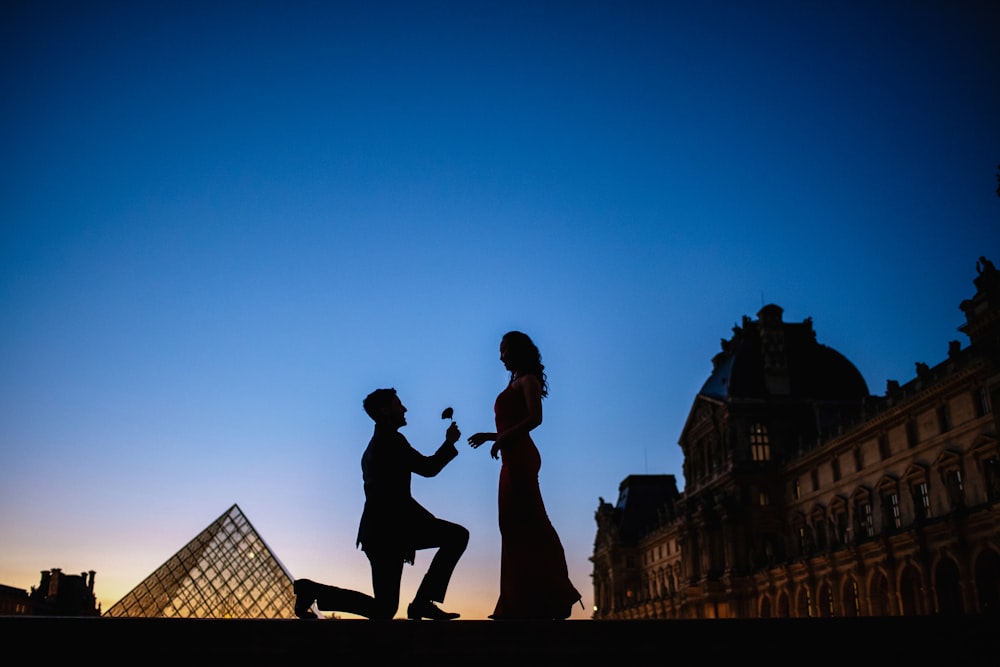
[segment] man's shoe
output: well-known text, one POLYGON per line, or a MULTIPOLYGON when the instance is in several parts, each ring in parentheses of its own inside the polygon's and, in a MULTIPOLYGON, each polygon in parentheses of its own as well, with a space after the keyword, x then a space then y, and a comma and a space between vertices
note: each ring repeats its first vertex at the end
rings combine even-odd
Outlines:
POLYGON ((458 613, 446 612, 438 608, 433 602, 428 601, 420 603, 415 602, 408 604, 407 615, 408 619, 413 620, 418 620, 425 619, 445 621, 454 619, 460 616, 458 613))
POLYGON ((295 616, 301 619, 309 620, 318 618, 316 614, 312 611, 312 607, 315 601, 315 591, 317 584, 311 580, 305 579, 299 579, 293 582, 293 587, 296 597, 294 609, 295 616))

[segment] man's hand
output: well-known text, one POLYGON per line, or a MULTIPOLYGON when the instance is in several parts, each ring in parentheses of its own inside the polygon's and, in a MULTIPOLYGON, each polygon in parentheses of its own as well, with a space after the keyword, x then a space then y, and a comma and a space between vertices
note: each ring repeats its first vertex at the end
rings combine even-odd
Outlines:
POLYGON ((461 433, 457 426, 456 422, 452 422, 448 428, 446 432, 446 437, 445 439, 448 444, 453 444, 459 440, 461 433))

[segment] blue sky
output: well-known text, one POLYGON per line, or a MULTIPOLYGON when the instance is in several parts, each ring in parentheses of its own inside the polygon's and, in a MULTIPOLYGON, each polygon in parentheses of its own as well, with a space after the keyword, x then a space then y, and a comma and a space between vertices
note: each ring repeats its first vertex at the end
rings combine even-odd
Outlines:
MULTIPOLYGON (((406 437, 428 454, 442 441, 449 404, 463 433, 492 429, 492 402, 507 380, 497 352, 504 331, 522 329, 538 342, 551 381, 544 422, 534 435, 543 455, 542 491, 588 608, 592 601, 590 562, 598 497, 614 500, 621 479, 635 473, 673 473, 684 487, 677 437, 723 337, 767 302, 781 305, 789 322, 812 317, 818 339, 854 361, 874 394, 913 377, 915 362, 939 363, 957 332, 980 254, 1000 260, 997 166, 1000 161, 1000 13, 993 2, 380 2, 11 2, 0 7, 0 313, 0 583, 29 588, 44 569, 96 570, 96 591, 106 609, 235 502, 293 574, 370 591, 367 561, 353 545, 362 502, 359 458, 372 430, 360 402, 372 388, 394 386, 409 409, 406 437)), ((414 479, 414 493, 432 512, 470 527, 473 537, 443 606, 474 620, 491 613, 498 589, 497 462, 468 447, 437 479, 414 479)), ((430 557, 404 572, 404 597, 414 588, 430 557)))

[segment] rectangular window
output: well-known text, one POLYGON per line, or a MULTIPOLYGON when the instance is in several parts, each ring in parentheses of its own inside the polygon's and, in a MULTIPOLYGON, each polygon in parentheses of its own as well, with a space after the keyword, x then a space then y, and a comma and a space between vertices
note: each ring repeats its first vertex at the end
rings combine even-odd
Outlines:
POLYGON ((811 480, 812 490, 815 491, 819 489, 819 478, 817 469, 813 469, 810 474, 811 480))
POLYGON ((860 521, 863 534, 869 538, 874 536, 874 528, 872 512, 872 506, 870 502, 864 502, 861 506, 861 510, 860 521))
POLYGON ((990 408, 989 395, 985 388, 978 388, 974 393, 973 398, 974 404, 975 414, 976 418, 984 416, 990 412, 990 408))
POLYGON ((945 476, 945 482, 947 490, 950 508, 955 509, 962 507, 964 504, 964 486, 962 478, 961 471, 956 468, 946 471, 945 476))
POLYGON ((761 462, 770 460, 770 450, 769 439, 766 427, 762 424, 758 423, 751 425, 750 432, 751 457, 753 461, 761 462))
POLYGON ((801 489, 800 482, 797 478, 793 481, 792 494, 794 499, 798 500, 801 496, 801 489))
POLYGON ((945 433, 951 430, 951 414, 949 404, 945 404, 938 407, 937 414, 940 433, 945 433))
POLYGON ((836 517, 837 534, 840 544, 845 545, 849 543, 848 520, 846 512, 841 512, 836 517))
POLYGON ((901 528, 901 522, 899 498, 898 493, 892 492, 883 497, 883 503, 886 513, 887 526, 896 529, 901 528))
POLYGON ((841 474, 839 458, 835 456, 832 460, 831 463, 833 478, 834 481, 839 481, 841 477, 841 474))
POLYGON ((920 482, 915 486, 914 501, 916 511, 918 519, 925 519, 931 517, 930 506, 930 499, 928 486, 926 482, 920 482))
POLYGON ((769 506, 769 495, 767 490, 763 489, 759 491, 759 506, 769 506))
POLYGON ((863 456, 862 451, 860 447, 855 447, 854 452, 855 471, 860 472, 863 468, 863 456))
POLYGON ((991 458, 983 461, 984 476, 985 480, 987 501, 991 502, 1000 500, 1000 460, 995 456, 991 458))
POLYGON ((880 456, 884 460, 890 457, 891 453, 890 449, 888 436, 885 434, 881 434, 878 438, 878 447, 880 456))
POLYGON ((906 424, 906 432, 907 446, 911 448, 915 447, 919 441, 919 435, 917 423, 915 420, 909 420, 906 424))

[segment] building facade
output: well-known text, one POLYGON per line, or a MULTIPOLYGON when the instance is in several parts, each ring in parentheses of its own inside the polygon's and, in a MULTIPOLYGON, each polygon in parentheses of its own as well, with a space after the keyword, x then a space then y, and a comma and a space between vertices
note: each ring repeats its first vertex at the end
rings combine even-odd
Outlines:
POLYGON ((42 571, 39 586, 32 588, 28 597, 28 604, 21 613, 44 616, 100 616, 100 606, 97 602, 94 591, 95 571, 89 571, 78 575, 64 573, 59 567, 46 571, 42 571))
POLYGON ((745 317, 713 360, 713 371, 695 398, 680 438, 686 489, 680 493, 673 475, 632 475, 622 481, 615 506, 600 499, 592 564, 596 619, 655 619, 1000 614, 1000 421, 994 408, 1000 403, 1000 274, 986 258, 979 258, 974 297, 960 303, 968 345, 950 341, 946 359, 933 366, 918 362, 914 378, 906 383, 888 382, 884 396, 872 395, 852 362, 817 340, 811 321, 784 323, 779 306, 764 306, 755 320, 745 317))

